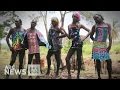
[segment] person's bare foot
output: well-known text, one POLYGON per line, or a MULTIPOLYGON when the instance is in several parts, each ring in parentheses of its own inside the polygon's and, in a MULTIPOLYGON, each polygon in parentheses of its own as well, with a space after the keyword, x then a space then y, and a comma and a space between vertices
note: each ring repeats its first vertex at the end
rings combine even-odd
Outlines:
POLYGON ((21 75, 18 75, 18 79, 22 79, 21 75))
POLYGON ((46 74, 45 77, 45 79, 49 79, 49 74, 46 74))
POLYGON ((101 79, 101 77, 98 77, 98 79, 101 79))
POLYGON ((36 76, 35 80, 36 79, 40 79, 40 76, 36 76))
POLYGON ((5 79, 9 79, 9 75, 7 74, 5 78, 5 79))
POLYGON ((68 79, 71 79, 71 75, 68 75, 68 79))
POLYGON ((80 79, 79 76, 80 75, 77 75, 77 79, 80 79))
POLYGON ((30 75, 28 79, 32 79, 32 75, 31 77, 30 75))
POLYGON ((112 77, 108 77, 108 79, 112 79, 112 77))
POLYGON ((55 79, 59 79, 59 75, 56 75, 52 78, 55 79))

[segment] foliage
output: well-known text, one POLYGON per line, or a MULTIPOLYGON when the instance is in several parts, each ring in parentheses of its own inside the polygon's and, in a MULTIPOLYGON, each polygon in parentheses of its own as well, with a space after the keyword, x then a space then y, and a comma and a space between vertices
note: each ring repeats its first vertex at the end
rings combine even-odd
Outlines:
POLYGON ((4 27, 1 23, 0 25, 0 38, 1 40, 4 36, 4 27))

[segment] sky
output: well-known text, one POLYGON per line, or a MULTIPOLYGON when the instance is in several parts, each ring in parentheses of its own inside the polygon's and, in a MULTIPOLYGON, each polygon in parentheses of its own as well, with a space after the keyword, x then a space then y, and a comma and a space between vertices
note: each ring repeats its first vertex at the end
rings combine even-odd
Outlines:
MULTIPOLYGON (((29 16, 32 16, 34 13, 34 16, 39 16, 39 12, 38 14, 39 11, 16 11, 16 13, 19 17, 20 18, 22 19, 23 25, 22 24, 23 28, 27 29, 30 28, 30 24, 32 20, 29 16)), ((108 23, 112 24, 112 20, 114 19, 120 21, 120 11, 90 11, 95 14, 98 13, 102 14, 105 19, 105 22, 109 22, 108 23)), ((43 19, 39 19, 39 23, 38 21, 36 28, 37 29, 44 35, 45 39, 47 39, 46 37, 46 33, 43 21, 41 20, 43 19)), ((67 28, 70 23, 72 23, 72 13, 67 13, 65 17, 64 27, 67 33, 68 29, 67 28)), ((56 13, 48 13, 47 24, 48 29, 49 29, 52 16, 53 17, 57 17, 60 21, 60 15, 59 11, 54 12, 56 13)), ((85 18, 86 17, 80 16, 82 17, 80 23, 87 27, 87 28, 91 29, 92 27, 92 25, 88 24, 88 23, 85 18)), ((87 33, 85 30, 81 30, 80 33, 80 35, 86 35, 87 33)), ((3 19, 4 21, 4 18, 0 16, 0 23, 1 23, 3 19)), ((6 41, 2 40, 3 43, 6 41)), ((15 25, 11 26, 14 27, 14 26, 15 25)))
MULTIPOLYGON (((37 11, 24 11, 20 12, 15 12, 18 13, 19 17, 22 19, 23 23, 23 27, 26 29, 30 27, 30 25, 31 19, 27 16, 30 15, 35 14, 36 16, 39 15, 37 11)), ((67 13, 69 14, 66 14, 65 18, 64 27, 67 33, 68 29, 67 28, 70 23, 72 23, 72 13, 67 13)), ((60 22, 60 14, 58 10, 57 12, 53 14, 52 12, 52 14, 48 14, 47 22, 47 26, 49 30, 49 28, 51 23, 51 18, 53 17, 57 17, 59 20, 60 22)), ((38 22, 36 27, 45 37, 46 39, 46 33, 43 21, 42 20, 38 20, 40 21, 38 22)), ((87 26, 87 22, 83 20, 81 20, 81 23, 90 29, 91 28, 88 24, 87 26)), ((87 32, 83 30, 81 30, 81 35, 85 35, 87 32)))

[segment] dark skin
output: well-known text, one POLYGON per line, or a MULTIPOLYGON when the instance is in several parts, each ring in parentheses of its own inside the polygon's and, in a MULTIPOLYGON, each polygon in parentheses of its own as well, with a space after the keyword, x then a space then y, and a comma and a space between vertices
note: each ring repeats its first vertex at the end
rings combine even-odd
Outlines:
POLYGON ((9 42, 10 35, 14 32, 13 29, 10 29, 10 30, 6 38, 6 41, 10 50, 10 51, 14 51, 13 46, 12 48, 9 42))
MULTIPOLYGON (((9 39, 11 35, 15 32, 17 32, 15 31, 21 29, 22 22, 19 20, 17 21, 15 21, 15 23, 16 27, 11 29, 10 30, 6 38, 6 41, 11 52, 12 52, 11 59, 12 59, 10 63, 11 67, 15 62, 17 54, 19 54, 19 64, 20 62, 19 66, 19 70, 22 69, 23 60, 24 56, 24 49, 22 49, 19 51, 15 50, 10 44, 9 39)), ((8 75, 5 77, 7 78, 10 76, 8 75)), ((21 75, 19 75, 19 78, 21 78, 21 75)), ((24 31, 25 31, 25 30, 24 29, 24 31)))
MULTIPOLYGON (((62 35, 57 37, 57 38, 61 38, 66 37, 64 30, 64 28, 63 27, 59 27, 61 28, 57 29, 62 35)), ((51 22, 54 28, 55 27, 59 25, 55 22, 53 21, 51 22)))
POLYGON ((35 30, 35 26, 37 25, 36 22, 31 22, 31 30, 35 30))
MULTIPOLYGON (((75 27, 76 29, 76 27, 80 29, 84 29, 85 31, 89 32, 85 37, 80 40, 83 41, 90 35, 91 31, 83 25, 78 23, 78 22, 77 18, 73 16, 72 28, 75 27)), ((61 28, 63 32, 64 30, 65 36, 67 36, 70 40, 71 38, 66 32, 63 28, 62 28, 61 28)), ((70 30, 71 26, 70 28, 70 24, 68 27, 68 30, 70 30)))
MULTIPOLYGON (((16 51, 12 48, 14 47, 11 47, 9 40, 9 39, 13 32, 14 33, 15 32, 14 29, 10 29, 10 30, 6 38, 6 41, 9 47, 10 51, 16 51)), ((15 21, 16 28, 15 26, 16 30, 17 29, 21 28, 22 23, 19 21, 15 21)))
MULTIPOLYGON (((111 32, 111 27, 108 23, 108 27, 109 31, 108 33, 109 39, 108 37, 109 41, 109 44, 107 48, 108 53, 109 52, 111 48, 112 44, 112 38, 110 30, 111 32)), ((111 79, 112 65, 112 61, 110 60, 106 60, 107 64, 107 68, 109 77, 109 79, 111 79)), ((98 74, 98 79, 101 79, 100 73, 101 67, 101 62, 98 60, 93 60, 96 61, 96 66, 98 74)), ((93 17, 95 18, 94 19, 96 23, 96 24, 100 25, 104 23, 102 18, 100 17, 102 16, 97 15, 93 17)), ((92 28, 92 31, 90 37, 94 42, 95 40, 93 36, 95 32, 95 24, 92 28)))
MULTIPOLYGON (((77 18, 78 17, 73 16, 73 20, 72 24, 68 26, 68 30, 69 30, 72 28, 78 28, 80 31, 81 28, 87 31, 88 33, 85 37, 80 40, 83 41, 90 35, 91 31, 83 25, 81 24, 79 24, 79 22, 77 18)), ((66 60, 68 72, 68 78, 70 79, 71 78, 70 69, 70 63, 67 58, 66 60)), ((70 38, 69 34, 66 33, 64 29, 63 30, 64 32, 69 39, 71 39, 71 36, 70 38)), ((79 67, 77 77, 79 80, 80 69, 79 67)), ((70 52, 67 53, 69 53, 68 55, 69 57, 70 52)), ((69 32, 70 31, 68 31, 68 32, 69 32)), ((80 64, 80 66, 81 66, 81 65, 80 64)))
MULTIPOLYGON (((33 55, 35 55, 36 60, 38 60, 38 61, 36 61, 37 62, 37 64, 40 64, 40 61, 38 59, 40 58, 40 55, 38 53, 37 54, 30 55, 28 57, 29 58, 29 61, 28 64, 31 64, 32 61, 31 61, 32 59, 30 60, 30 58, 33 58, 33 55), (38 58, 38 59, 37 58, 38 58)), ((36 25, 37 25, 37 22, 35 22, 33 21, 33 22, 31 22, 31 27, 30 28, 30 30, 34 32, 36 25)), ((40 65, 40 69, 42 74, 41 65, 40 65)), ((29 78, 32 78, 32 76, 29 76, 29 78)), ((39 78, 39 76, 36 77, 36 79, 39 78)))
MULTIPOLYGON (((109 44, 107 49, 108 51, 109 52, 111 48, 112 44, 112 36, 110 31, 108 34, 109 36, 108 40, 109 38, 109 44)), ((95 24, 92 28, 90 37, 94 42, 94 37, 93 36, 95 32, 95 24)), ((103 24, 104 23, 102 19, 98 18, 96 19, 95 20, 96 24, 103 24)), ((111 32, 111 26, 108 24, 109 27, 108 27, 111 32)))
MULTIPOLYGON (((59 59, 62 63, 61 56, 61 49, 57 51, 57 54, 50 51, 48 51, 47 59, 48 61, 48 70, 46 74, 47 75, 51 74, 50 73, 50 64, 51 66, 50 62, 51 64, 50 59, 51 55, 54 54, 55 56, 56 61, 57 59, 57 68, 56 75, 54 76, 58 76, 59 72, 59 59)), ((65 36, 64 31, 62 29, 64 28, 60 27, 62 28, 58 28, 58 23, 55 21, 51 21, 52 26, 56 28, 55 30, 60 34, 61 32, 62 35, 57 37, 58 41, 59 39, 60 38, 66 37, 65 36)))

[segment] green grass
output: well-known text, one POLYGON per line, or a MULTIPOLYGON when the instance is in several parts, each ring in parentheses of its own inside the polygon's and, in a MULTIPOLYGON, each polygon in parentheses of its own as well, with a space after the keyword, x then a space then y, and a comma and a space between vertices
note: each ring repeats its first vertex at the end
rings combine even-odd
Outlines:
POLYGON ((84 55, 90 55, 92 51, 92 45, 87 43, 83 45, 83 49, 82 50, 84 55))
MULTIPOLYGON (((85 41, 83 45, 83 50, 82 48, 84 58, 91 57, 92 47, 92 43, 91 43, 87 41, 85 41)), ((7 45, 5 44, 3 45, 2 46, 2 52, 0 54, 0 58, 7 58, 7 55, 9 57, 11 53, 7 45)), ((111 46, 110 54, 115 54, 120 53, 120 43, 113 43, 112 48, 111 46)), ((71 41, 67 41, 63 44, 62 53, 63 55, 67 55, 69 49, 71 45, 71 41)), ((42 46, 40 48, 40 54, 46 56, 48 51, 48 49, 46 47, 42 46)), ((119 55, 118 57, 120 57, 119 55)))
MULTIPOLYGON (((92 43, 91 43, 87 41, 85 41, 83 45, 82 51, 84 56, 85 57, 89 56, 90 57, 92 50, 92 43)), ((67 41, 64 45, 63 50, 62 48, 62 53, 65 54, 67 54, 69 49, 71 45, 71 41, 67 41)))
POLYGON ((120 53, 120 43, 116 44, 114 44, 111 49, 111 52, 114 53, 120 53))
MULTIPOLYGON (((91 43, 87 41, 85 41, 83 45, 83 50, 82 48, 84 58, 91 57, 92 49, 92 43, 91 43)), ((116 54, 120 53, 120 43, 113 43, 112 48, 111 46, 110 54, 113 54, 110 56, 112 56, 112 58, 115 58, 115 61, 118 56, 120 59, 120 56, 117 55, 116 59, 114 56, 116 56, 114 54, 116 54)), ((71 43, 67 44, 69 42, 64 43, 66 44, 62 50, 63 55, 64 54, 68 54, 67 53, 70 47, 71 43)))
POLYGON ((48 49, 46 47, 42 46, 40 48, 40 54, 42 55, 46 55, 48 51, 48 49))
POLYGON ((70 48, 71 44, 71 40, 67 40, 63 45, 62 52, 64 54, 68 53, 68 51, 70 48))

